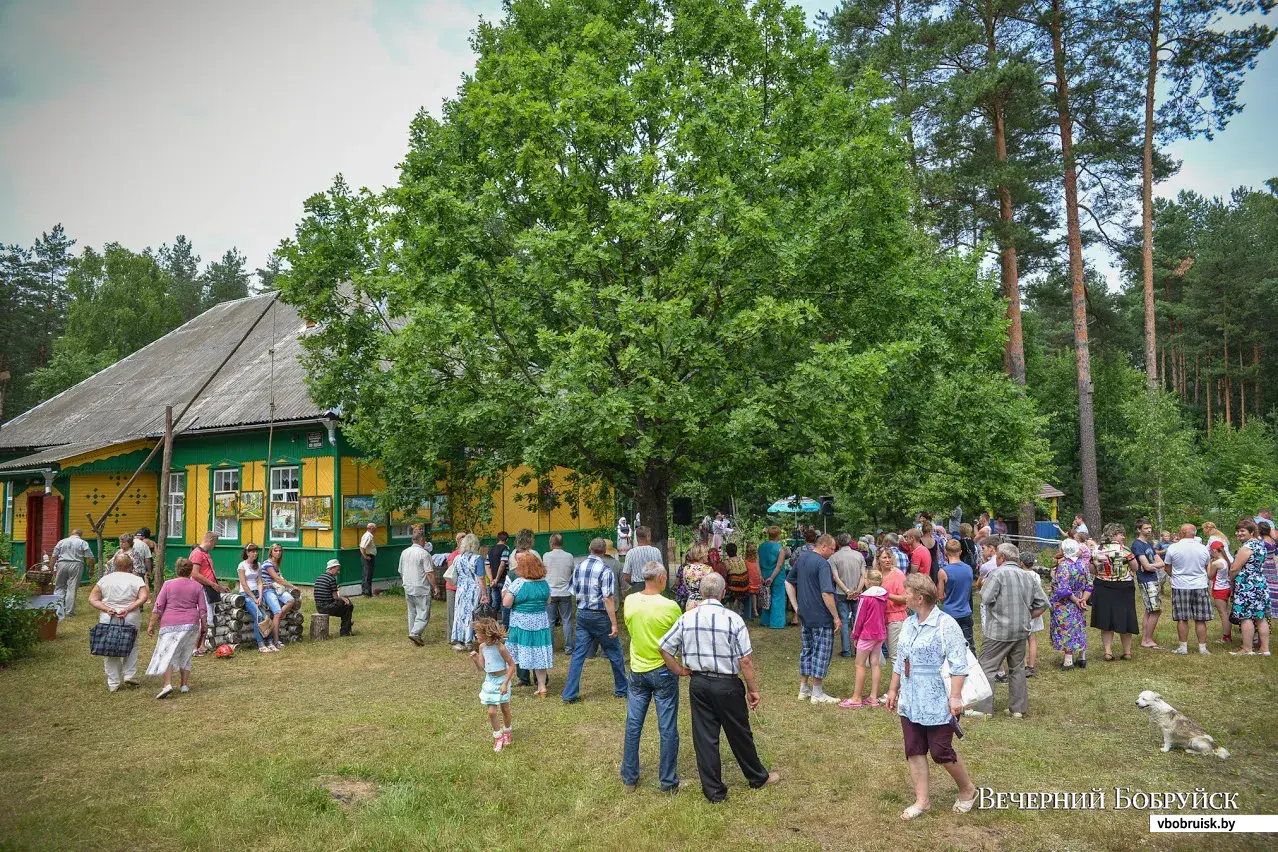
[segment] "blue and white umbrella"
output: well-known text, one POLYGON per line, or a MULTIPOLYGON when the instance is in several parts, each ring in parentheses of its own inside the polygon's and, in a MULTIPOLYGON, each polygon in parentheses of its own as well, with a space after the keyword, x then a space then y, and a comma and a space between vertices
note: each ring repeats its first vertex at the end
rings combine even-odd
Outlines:
POLYGON ((775 502, 766 510, 770 513, 817 513, 820 509, 820 504, 811 498, 791 496, 775 502))

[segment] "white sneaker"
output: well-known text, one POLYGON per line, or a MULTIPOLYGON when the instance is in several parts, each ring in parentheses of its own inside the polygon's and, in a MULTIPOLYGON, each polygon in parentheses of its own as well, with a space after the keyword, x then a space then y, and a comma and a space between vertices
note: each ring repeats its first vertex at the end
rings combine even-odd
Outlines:
POLYGON ((988 715, 978 710, 972 709, 964 709, 963 716, 968 718, 981 719, 987 718, 988 715))
POLYGON ((841 700, 831 695, 822 693, 822 694, 811 696, 811 703, 816 704, 838 704, 841 700))
POLYGON ((169 685, 162 688, 160 692, 156 695, 156 699, 165 699, 171 695, 173 691, 173 686, 169 685))
POLYGON ((1180 655, 1188 655, 1188 649, 1184 647, 1178 647, 1172 651, 1173 654, 1180 655))
POLYGON ((800 701, 806 701, 811 700, 812 696, 810 691, 803 691, 801 690, 796 698, 800 701))
POLYGON ((1209 655, 1212 653, 1204 646, 1199 648, 1199 654, 1209 655))
POLYGON ((179 687, 179 692, 184 694, 190 692, 190 687, 187 685, 183 685, 179 687))

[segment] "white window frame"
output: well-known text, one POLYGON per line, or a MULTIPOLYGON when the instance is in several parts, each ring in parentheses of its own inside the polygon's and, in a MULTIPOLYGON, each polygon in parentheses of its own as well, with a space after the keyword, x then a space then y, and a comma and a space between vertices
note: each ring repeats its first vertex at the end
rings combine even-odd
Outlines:
POLYGON ((186 473, 182 472, 170 472, 169 479, 169 523, 167 533, 168 538, 184 539, 185 531, 185 495, 186 473))
POLYGON ((13 514, 14 490, 12 482, 5 482, 4 487, 5 504, 4 509, 4 532, 12 537, 13 529, 13 514))
MULTIPOLYGON (((213 470, 212 489, 214 496, 225 493, 239 493, 240 487, 240 468, 223 468, 213 470)), ((239 523, 238 518, 216 518, 216 509, 214 504, 212 523, 212 530, 221 539, 233 541, 239 541, 239 523)))
MULTIPOLYGON (((270 467, 269 482, 269 503, 272 507, 277 503, 291 504, 297 509, 300 503, 301 477, 301 467, 297 465, 270 467), (291 473, 291 479, 286 477, 291 473)), ((271 540, 285 542, 297 542, 300 538, 300 528, 296 525, 292 534, 279 534, 270 530, 270 517, 266 518, 267 534, 271 540)), ((295 519, 300 523, 296 510, 295 519)), ((268 508, 268 514, 273 510, 268 508)))

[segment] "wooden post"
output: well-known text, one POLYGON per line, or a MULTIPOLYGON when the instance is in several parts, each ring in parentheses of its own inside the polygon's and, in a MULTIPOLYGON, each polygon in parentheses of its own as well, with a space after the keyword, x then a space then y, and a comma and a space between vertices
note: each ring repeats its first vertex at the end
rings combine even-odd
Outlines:
POLYGON ((165 426, 159 488, 160 511, 158 523, 157 546, 154 560, 155 592, 157 596, 163 584, 166 562, 166 543, 169 532, 169 476, 171 469, 173 441, 173 410, 171 405, 165 407, 165 426))

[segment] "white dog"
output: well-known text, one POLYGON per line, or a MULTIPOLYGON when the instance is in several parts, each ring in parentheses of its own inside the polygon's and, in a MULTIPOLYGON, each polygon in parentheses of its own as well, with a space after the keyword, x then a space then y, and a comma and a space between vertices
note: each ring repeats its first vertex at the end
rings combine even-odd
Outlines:
POLYGON ((1136 701, 1136 706, 1150 710, 1150 719, 1162 730, 1164 743, 1161 750, 1165 753, 1175 748, 1201 754, 1214 754, 1222 759, 1228 758, 1231 754, 1222 747, 1217 746, 1213 738, 1202 728, 1185 715, 1168 704, 1158 693, 1148 690, 1141 693, 1136 701))

